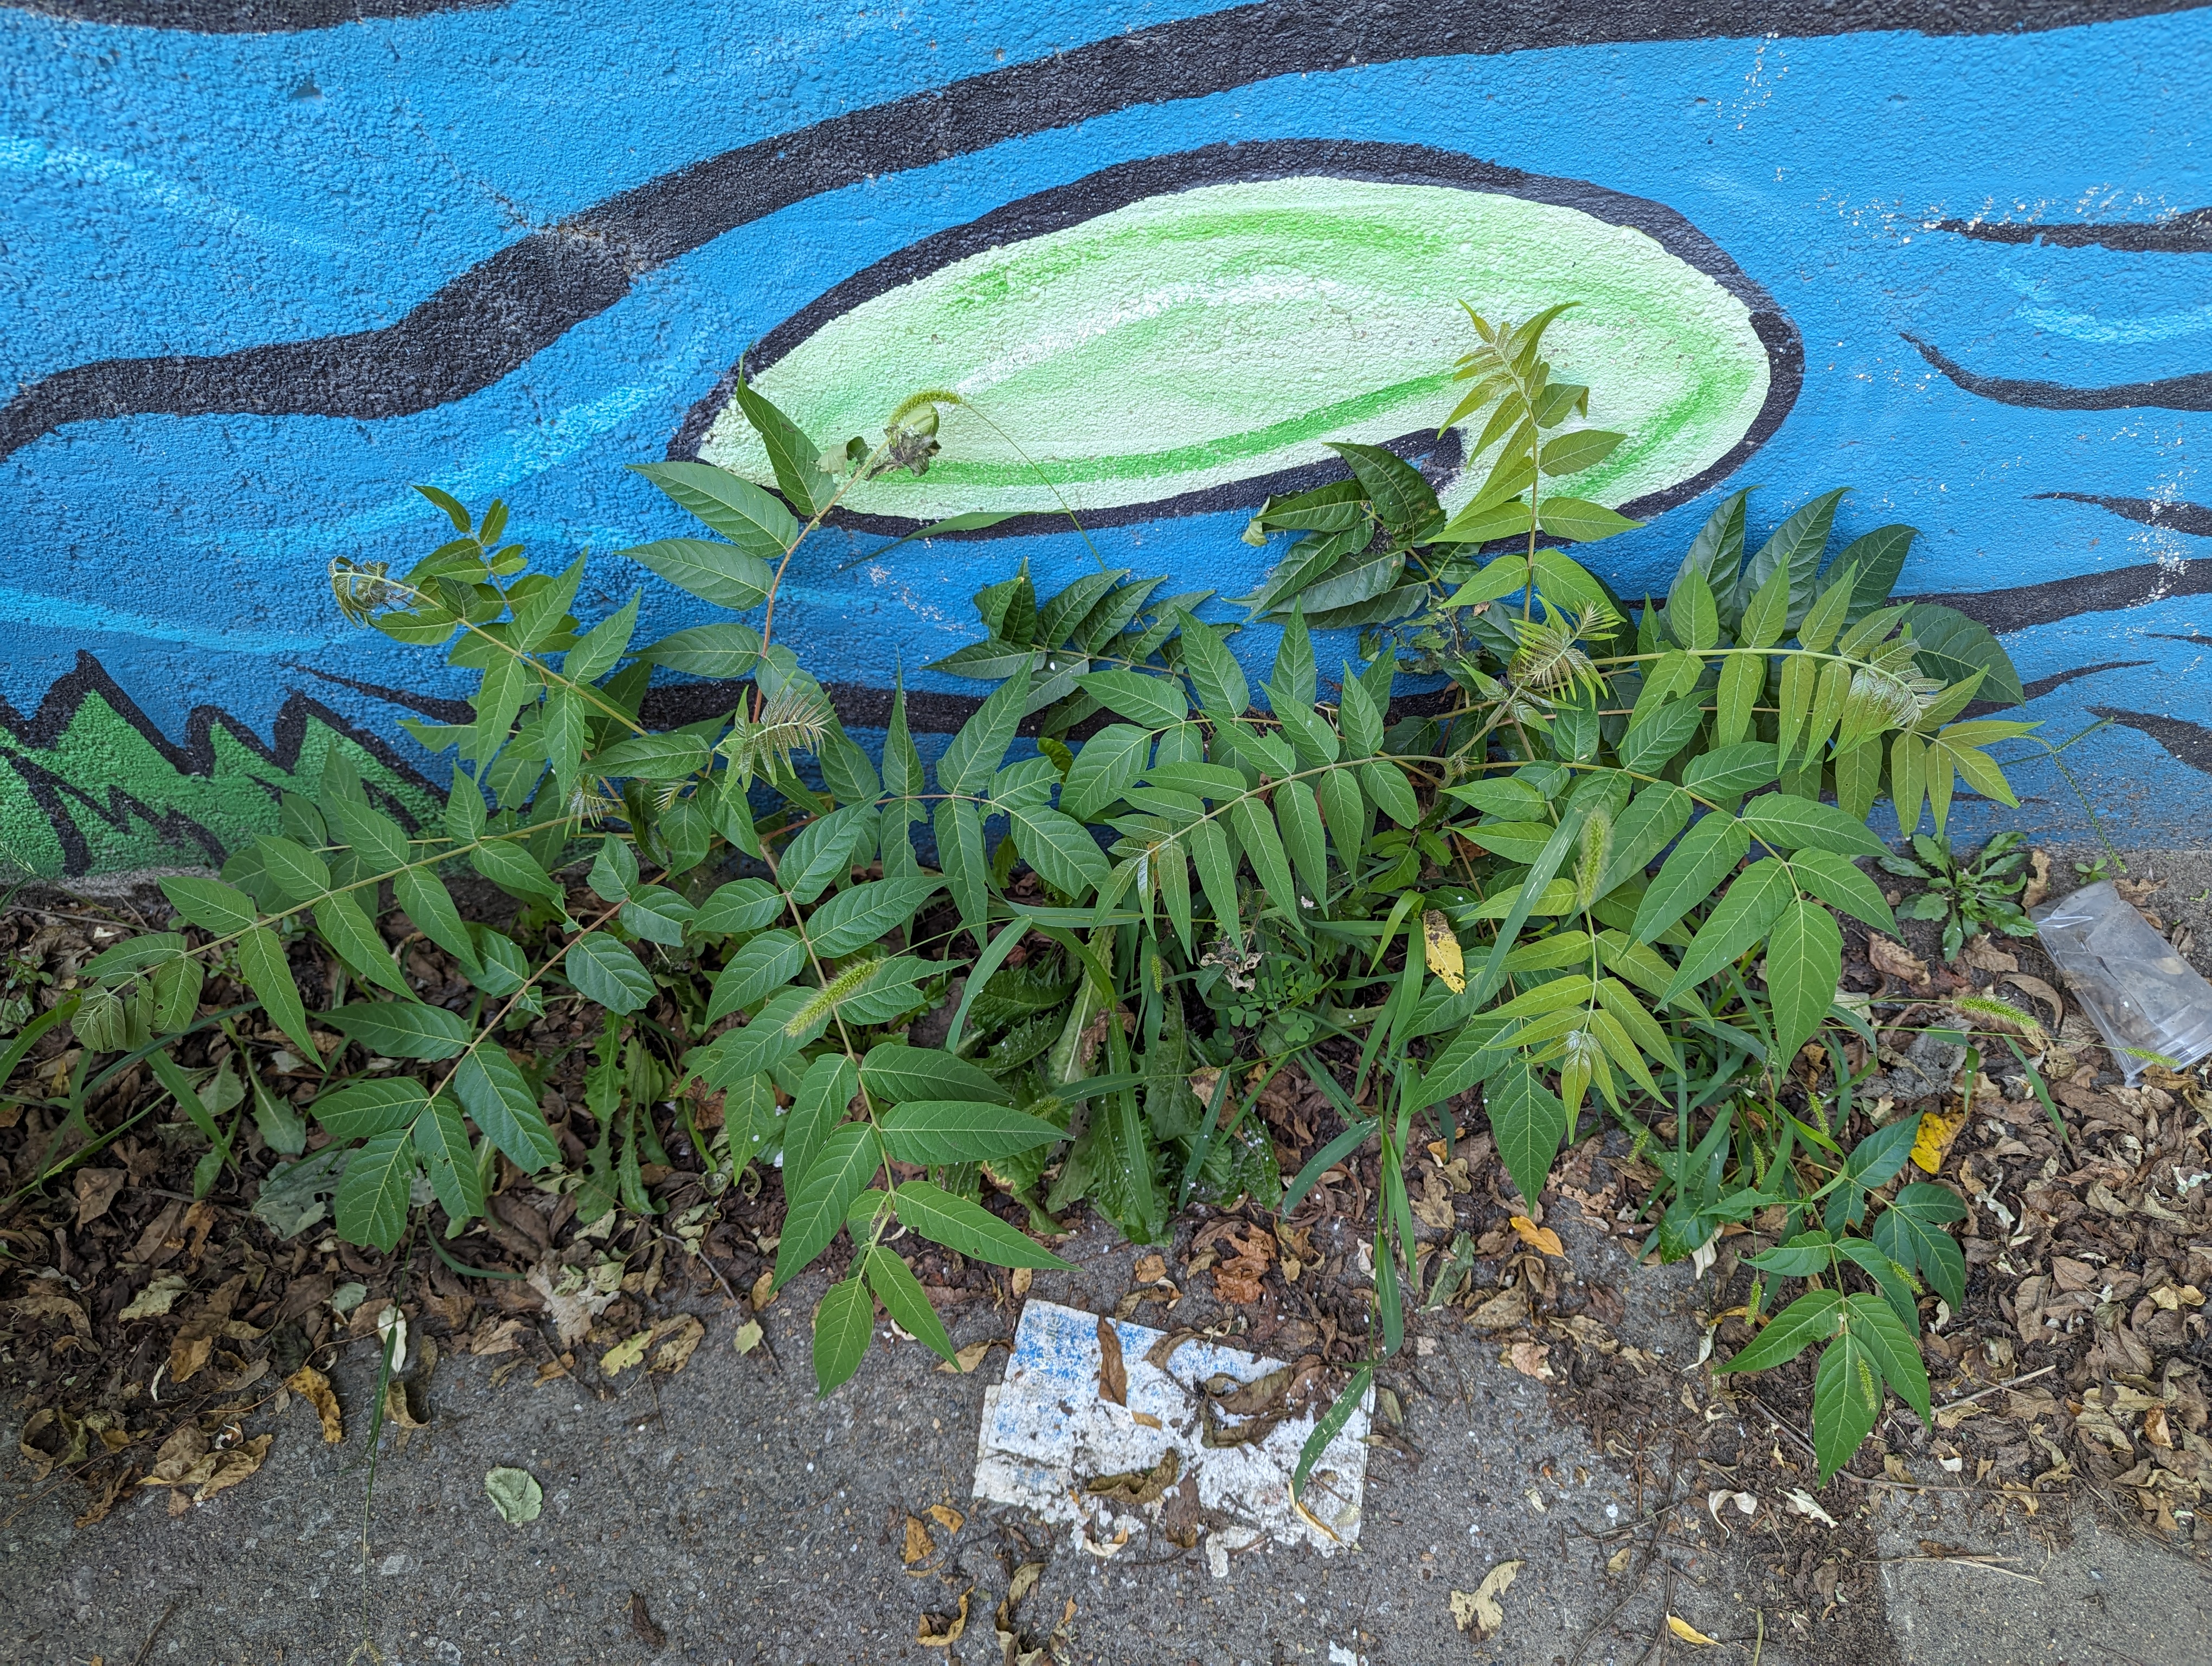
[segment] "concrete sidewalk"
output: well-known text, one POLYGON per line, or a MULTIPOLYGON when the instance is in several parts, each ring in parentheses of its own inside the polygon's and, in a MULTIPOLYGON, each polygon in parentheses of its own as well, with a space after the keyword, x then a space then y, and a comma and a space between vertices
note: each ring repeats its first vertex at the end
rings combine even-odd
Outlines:
MULTIPOLYGON (((968 1492, 983 1389, 1005 1369, 998 1351, 972 1376, 945 1375, 917 1344, 880 1343, 854 1381, 825 1402, 813 1396, 804 1328, 816 1291, 799 1285, 771 1311, 768 1349, 734 1353, 735 1315, 717 1313, 689 1367, 671 1377, 626 1373, 604 1400, 570 1380, 533 1385, 527 1368, 492 1389, 490 1360, 441 1362, 424 1395, 429 1427, 385 1438, 362 1553, 369 1371, 356 1364, 338 1376, 349 1436, 331 1449, 295 1403, 260 1474, 174 1521, 156 1487, 91 1529, 70 1529, 82 1495, 66 1484, 36 1498, 15 1469, 0 1532, 0 1653, 36 1665, 380 1661, 397 1666, 496 1662, 872 1663, 906 1660, 1001 1661, 991 1620, 1014 1566, 1041 1558, 1048 1566, 1018 1616, 1037 1639, 1073 1604, 1066 1656, 1079 1662, 1421 1666, 1477 1660, 1565 1663, 1599 1618, 1622 1606, 1580 1660, 1629 1666, 1663 1624, 1664 1577, 1609 1578, 1607 1558, 1644 1541, 1626 1452, 1639 1432, 1616 1428, 1609 1455, 1554 1408, 1551 1389, 1500 1362, 1498 1346, 1449 1318, 1409 1372, 1405 1454, 1373 1451, 1363 1541, 1338 1556, 1255 1548, 1214 1579, 1201 1553, 1155 1540, 1103 1561, 1039 1527, 972 1510, 968 1492), (1504 1596, 1503 1632, 1480 1645, 1455 1627, 1449 1598, 1506 1560, 1526 1564, 1504 1596), (902 1518, 935 1503, 968 1515, 943 1561, 911 1578, 901 1560, 902 1518), (508 1527, 483 1495, 486 1469, 526 1468, 545 1491, 539 1520, 508 1527), (971 1587, 967 1632, 947 1650, 917 1645, 921 1616, 953 1612, 971 1587)), ((1668 1608, 1723 1648, 1670 1644, 1670 1658, 1920 1663, 2118 1662, 2177 1666, 2206 1658, 2212 1587, 2185 1557, 2101 1527, 2084 1504, 2028 1524, 1944 1506, 1972 1500, 1835 1485, 1821 1496, 1841 1521, 1840 1602, 1802 1636, 1777 1620, 1796 1599, 1752 1583, 1702 1504, 1722 1475, 1683 1474, 1670 1545, 1680 1566, 1668 1608), (1913 1560, 1921 1539, 2011 1556, 2008 1569, 1913 1560)), ((1698 1336, 1687 1268, 1638 1269, 1620 1339, 1654 1352, 1698 1404, 1708 1394, 1702 1372, 1680 1373, 1698 1336)), ((1038 1276, 1033 1295, 1106 1311, 1128 1286, 1133 1253, 1102 1238, 1071 1246, 1082 1274, 1038 1276)), ((1565 1228, 1584 1277, 1626 1278, 1619 1245, 1565 1228)), ((1774 1430, 1742 1400, 1711 1415, 1763 1451, 1774 1430)), ((969 1311, 955 1340, 1010 1335, 1014 1312, 969 1311)))

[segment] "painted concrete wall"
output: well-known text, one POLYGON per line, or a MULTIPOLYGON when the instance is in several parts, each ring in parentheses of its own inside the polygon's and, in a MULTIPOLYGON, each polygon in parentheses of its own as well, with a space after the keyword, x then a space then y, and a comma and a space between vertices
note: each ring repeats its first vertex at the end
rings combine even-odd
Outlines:
MULTIPOLYGON (((1505 312, 1571 295, 1589 304, 1554 333, 1565 371, 1596 385, 1593 416, 1637 435, 1591 495, 1650 515, 1650 526, 1589 552, 1622 592, 1659 589, 1716 495, 1757 481, 1754 522, 1844 483, 1844 535, 1900 519, 1924 529, 1900 587, 1960 605, 2002 631, 2054 739, 2114 715, 2075 755, 2099 807, 2137 843, 2197 842, 2212 804, 2211 565, 2191 561, 2212 520, 2186 450, 2212 406, 2211 12, 2138 0, 1551 4, 1060 3, 496 0, 46 0, 0 12, 5 221, 1 277, 0 836, 18 864, 52 873, 201 860, 273 818, 274 790, 342 745, 404 801, 434 769, 398 724, 460 691, 435 659, 343 623, 324 586, 332 556, 408 562, 442 536, 416 480, 479 504, 499 493, 541 556, 617 550, 688 528, 626 462, 681 454, 758 466, 721 409, 738 358, 834 446, 922 384, 959 386, 1002 433, 955 411, 927 481, 887 484, 800 561, 777 621, 865 726, 899 670, 944 726, 981 690, 919 668, 978 634, 965 598, 1026 557, 1044 591, 1092 565, 1064 523, 1015 520, 981 538, 883 546, 916 515, 1046 507, 1012 441, 1054 476, 1109 563, 1237 596, 1273 557, 1236 536, 1269 484, 1312 471, 1324 437, 1398 438, 1435 424, 1461 297, 1505 312)), ((603 556, 586 587, 592 610, 645 587, 642 637, 713 617, 631 562, 603 556)), ((2056 770, 2022 769, 2029 826, 2080 826, 2056 770)), ((1430 447, 1423 464, 1448 483, 1457 453, 1430 447)))

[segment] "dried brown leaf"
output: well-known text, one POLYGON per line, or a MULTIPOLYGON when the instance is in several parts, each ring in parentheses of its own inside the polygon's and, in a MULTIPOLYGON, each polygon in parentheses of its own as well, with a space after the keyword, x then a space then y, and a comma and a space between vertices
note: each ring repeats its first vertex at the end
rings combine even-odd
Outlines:
POLYGON ((1522 1325, 1528 1320, 1533 1307, 1526 1286, 1516 1285, 1511 1288, 1492 1294, 1475 1306, 1468 1316, 1469 1323, 1480 1329, 1508 1329, 1522 1325))
POLYGON ((1194 1329, 1185 1327, 1170 1331, 1153 1345, 1146 1356, 1147 1362, 1162 1371, 1169 1371, 1173 1354, 1183 1344, 1198 1337, 1200 1332, 1194 1329))
POLYGON ((1979 970, 1997 973, 2012 973, 2019 970, 2019 961, 2015 956, 2000 948, 1989 937, 1978 935, 1968 940, 1960 958, 1966 964, 1979 970))
POLYGON ((1102 1316, 1097 1321, 1097 1335, 1100 1353, 1098 1393, 1099 1398, 1126 1407, 1127 1389, 1127 1371, 1117 1328, 1111 1319, 1102 1316))
POLYGON ((1878 971, 1917 987, 1929 981, 1927 964, 1914 957, 1901 945, 1887 937, 1875 933, 1869 936, 1868 949, 1869 963, 1878 971))
POLYGON ((57 1292, 37 1292, 6 1304, 16 1312, 33 1319, 42 1318, 61 1320, 79 1338, 89 1341, 91 1335, 91 1321, 80 1303, 57 1292))
POLYGON ((1540 1381, 1547 1382, 1557 1380, 1548 1361, 1549 1346, 1526 1341, 1516 1341, 1506 1348, 1504 1362, 1517 1372, 1540 1381))
POLYGON ((1097 1477, 1085 1482, 1085 1493, 1125 1504, 1144 1505, 1154 1502, 1179 1481, 1181 1471, 1180 1455, 1172 1448, 1150 1469, 1133 1470, 1097 1477))
POLYGON ((87 1168, 76 1170, 72 1184, 77 1208, 75 1225, 80 1228, 105 1215, 129 1177, 125 1170, 87 1168))

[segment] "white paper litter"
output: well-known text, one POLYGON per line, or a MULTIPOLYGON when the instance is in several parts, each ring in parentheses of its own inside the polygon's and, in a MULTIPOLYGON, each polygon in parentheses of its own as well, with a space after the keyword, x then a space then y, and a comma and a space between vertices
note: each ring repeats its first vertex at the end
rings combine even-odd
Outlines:
POLYGON ((1077 1544, 1097 1555, 1110 1556, 1138 1540, 1164 1505, 1134 1505, 1090 1494, 1085 1483, 1100 1477, 1155 1468, 1172 1449, 1182 1466, 1176 1490, 1196 1487, 1198 1504, 1237 1523, 1209 1535, 1206 1560, 1216 1578, 1227 1576, 1230 1555, 1268 1538, 1285 1545, 1309 1544, 1324 1554, 1358 1541, 1373 1395, 1371 1388, 1310 1474, 1303 1500, 1321 1529, 1301 1518, 1291 1502, 1291 1480, 1318 1413, 1285 1419, 1261 1442, 1212 1448, 1201 1442, 1201 1397, 1193 1385, 1218 1375, 1251 1382, 1283 1364, 1194 1338, 1176 1349, 1164 1372, 1145 1357, 1166 1333, 1127 1322, 1115 1322, 1127 1379, 1127 1407, 1099 1397, 1098 1316, 1037 1300, 1024 1310, 1002 1383, 986 1389, 974 1483, 975 1499, 1023 1506, 1045 1520, 1070 1524, 1077 1544), (1139 1414, 1158 1420, 1158 1429, 1139 1421, 1139 1414))

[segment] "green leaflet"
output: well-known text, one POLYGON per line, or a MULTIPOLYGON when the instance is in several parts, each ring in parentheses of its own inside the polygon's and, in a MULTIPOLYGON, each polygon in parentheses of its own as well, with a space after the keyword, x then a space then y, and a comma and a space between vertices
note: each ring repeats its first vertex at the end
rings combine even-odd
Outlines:
POLYGON ((1842 1308, 1842 1298, 1832 1290, 1816 1290, 1799 1297, 1790 1307, 1774 1317, 1749 1345, 1716 1368, 1722 1372, 1737 1373, 1765 1370, 1789 1361, 1814 1342, 1833 1335, 1842 1308))
POLYGON ((1218 632, 1186 611, 1178 613, 1183 668, 1190 678, 1202 708, 1216 722, 1227 722, 1243 716, 1249 703, 1249 688, 1244 674, 1218 632))
POLYGON ((872 1048, 860 1065, 860 1083, 878 1102, 895 1104, 911 1100, 963 1100, 1000 1104, 1011 1103, 1011 1091, 977 1066, 942 1050, 888 1041, 872 1048))
POLYGON ((1757 862, 1735 879, 1692 940, 1669 988, 1668 999, 1691 989, 1753 948, 1767 933, 1793 894, 1788 867, 1778 860, 1757 862))
POLYGON ((374 1054, 387 1057, 434 1061, 453 1057, 467 1046, 471 1031, 458 1014, 412 1000, 354 1002, 324 1015, 326 1021, 349 1039, 359 1043, 374 1054))
POLYGON ((558 1163, 561 1153, 533 1095, 520 1072, 501 1047, 488 1041, 472 1050, 454 1072, 451 1088, 467 1112, 497 1148, 526 1173, 534 1173, 558 1163))
POLYGON ((708 897, 691 922, 695 932, 731 934, 760 930, 785 913, 784 897, 763 879, 742 879, 725 883, 708 897))
POLYGON ((1842 934, 1832 915, 1820 903, 1802 899, 1784 903, 1773 925, 1765 962, 1766 987, 1771 1000, 1777 1057, 1790 1059, 1821 1025, 1834 998, 1842 970, 1842 934))
POLYGON ((183 876, 171 876, 159 881, 164 895, 187 921, 218 935, 241 933, 252 926, 258 915, 249 896, 232 886, 214 880, 183 876))
POLYGON ((478 960, 471 935, 443 882, 422 868, 410 867, 396 873, 393 882, 395 899, 412 924, 433 942, 452 953, 471 975, 478 969, 478 960))
POLYGON ((658 986, 631 950, 602 933, 592 933, 573 940, 563 964, 568 979, 580 994, 612 1012, 626 1013, 641 1009, 653 999, 658 986))
POLYGON ((1638 909, 1632 933, 1639 941, 1650 944, 1693 908, 1705 900, 1748 851, 1748 835, 1734 817, 1711 813, 1693 824, 1666 860, 1638 909))
POLYGON ((433 1191, 451 1220, 457 1223, 479 1217, 485 1208, 482 1180, 459 1105, 441 1093, 411 1123, 415 1150, 428 1176, 433 1191))
POLYGON ((1540 1082, 1525 1060, 1515 1055, 1492 1071, 1485 1098, 1500 1158, 1523 1197, 1533 1201, 1540 1194, 1568 1129, 1566 1110, 1557 1094, 1540 1082))
POLYGON ((981 1101, 914 1100, 901 1104, 881 1118, 881 1135, 885 1149, 895 1160, 931 1165, 988 1161, 1060 1141, 1063 1132, 1038 1118, 997 1103, 981 1101))
MULTIPOLYGON (((779 560, 795 541, 800 528, 783 505, 761 488, 711 465, 694 461, 630 465, 678 503, 754 560, 765 563, 779 560)), ((724 602, 739 610, 751 603, 724 602)), ((695 590, 710 601, 720 599, 695 590)), ((684 583, 665 572, 672 582, 684 583)))
POLYGON ((1189 708, 1180 683, 1122 668, 1091 672, 1076 678, 1077 685, 1106 708, 1152 731, 1170 727, 1184 721, 1189 708))
POLYGON ((844 890, 824 903, 807 920, 806 933, 815 953, 826 960, 840 958, 875 942, 908 922, 917 909, 943 885, 940 879, 919 877, 863 883, 844 890))
POLYGON ((352 1243, 389 1251, 396 1247, 404 1226, 416 1161, 408 1130, 403 1127, 380 1134, 350 1153, 334 1202, 334 1219, 337 1234, 352 1243))
POLYGON ((923 1237, 966 1256, 995 1265, 1072 1271, 1070 1265, 982 1208, 925 1181, 902 1183, 892 1194, 898 1219, 923 1237))
POLYGON ((1018 806, 1007 809, 1020 852, 1042 879, 1061 893, 1079 901, 1105 879, 1111 867, 1108 859, 1089 831, 1073 818, 1042 806, 1018 806))
POLYGON ((892 1250, 879 1244, 864 1252, 860 1269, 871 1290, 883 1304, 890 1316, 908 1333, 949 1362, 954 1359, 954 1348, 923 1287, 902 1260, 892 1250))
POLYGON ((874 1313, 873 1302, 860 1274, 856 1273, 830 1287, 816 1312, 813 1341, 813 1363, 819 1395, 825 1397, 853 1376, 865 1355, 872 1334, 874 1313))
POLYGON ((849 1057, 838 1052, 820 1056, 810 1064, 791 1104, 784 1134, 783 1173, 787 1195, 794 1195, 803 1186, 816 1159, 836 1128, 843 1122, 860 1085, 849 1057))
POLYGON ((257 927, 245 932, 239 940, 238 958, 241 973, 276 1025, 307 1058, 320 1065, 320 1056, 310 1037, 305 1010, 280 939, 268 928, 257 927))
POLYGON ((336 1139, 347 1141, 368 1138, 410 1125, 429 1102, 423 1085, 410 1077, 356 1082, 319 1094, 307 1107, 317 1122, 336 1139))
POLYGON ((851 1122, 833 1129, 807 1168, 795 1197, 789 1202, 775 1265, 775 1282, 779 1288, 823 1250, 844 1224, 848 1209, 881 1166, 883 1153, 873 1128, 865 1122, 851 1122))
POLYGON ((779 861, 778 879, 793 900, 803 904, 812 903, 832 885, 844 882, 860 856, 860 847, 876 825, 878 813, 872 805, 848 805, 809 822, 789 842, 779 861))

